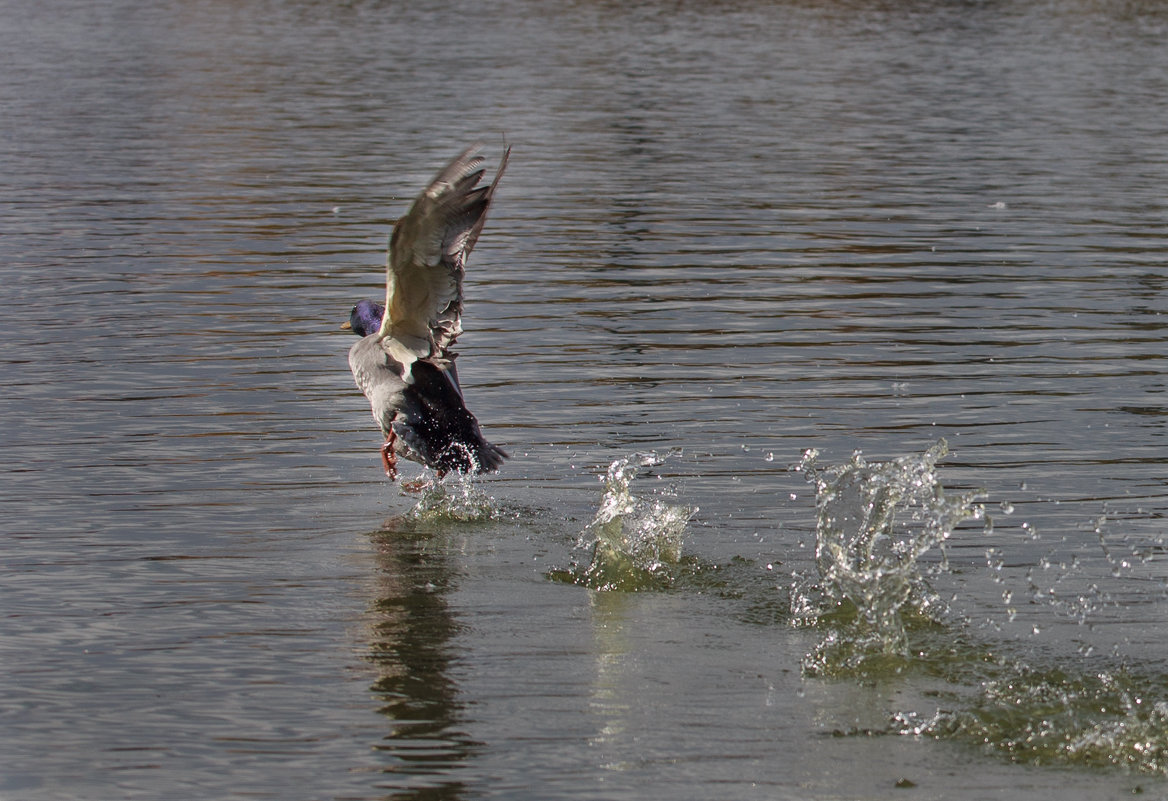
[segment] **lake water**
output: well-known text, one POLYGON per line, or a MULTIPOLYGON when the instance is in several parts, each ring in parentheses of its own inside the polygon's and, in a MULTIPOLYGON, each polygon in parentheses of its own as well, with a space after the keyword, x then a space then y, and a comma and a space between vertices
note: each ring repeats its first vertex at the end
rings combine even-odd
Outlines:
MULTIPOLYGON (((1156 2, 525 2, 164 2, 0 0, 0 306, 3 310, 0 798, 9 799, 1093 799, 1168 796, 1168 466, 1168 358, 1168 8, 1156 2), (407 495, 380 474, 378 433, 346 367, 350 336, 337 330, 355 301, 381 292, 385 237, 437 167, 477 138, 492 168, 506 142, 514 152, 490 221, 469 265, 460 373, 470 407, 511 458, 500 474, 407 495), (833 530, 828 476, 862 487, 944 440, 949 451, 922 480, 960 502, 966 520, 906 565, 914 599, 894 615, 899 634, 873 643, 863 609, 817 577, 817 540, 833 530), (623 526, 635 564, 614 581, 591 562, 605 525, 623 526), (621 458, 631 462, 612 487, 599 480, 621 458), (593 522, 613 498, 629 505, 593 522)), ((908 539, 939 515, 927 505, 900 510, 908 539)))

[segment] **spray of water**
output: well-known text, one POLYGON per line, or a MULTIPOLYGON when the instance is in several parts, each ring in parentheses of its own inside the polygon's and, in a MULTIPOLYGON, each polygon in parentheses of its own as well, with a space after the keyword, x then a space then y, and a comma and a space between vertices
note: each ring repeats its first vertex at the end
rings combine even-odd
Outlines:
POLYGON ((406 516, 418 521, 484 522, 498 519, 502 513, 498 502, 483 489, 472 475, 452 472, 443 478, 419 483, 416 488, 419 500, 406 516))
MULTIPOLYGON (((943 606, 926 583, 930 572, 945 570, 944 543, 959 523, 986 517, 981 492, 947 494, 937 479, 936 464, 947 452, 942 440, 921 455, 868 464, 857 453, 847 465, 821 468, 810 451, 798 466, 817 489, 817 579, 797 584, 791 598, 796 622, 824 632, 823 639, 802 664, 807 675, 888 677, 909 672, 943 681, 949 690, 936 693, 943 706, 930 713, 896 712, 886 733, 964 742, 1022 763, 1112 767, 1161 776, 1168 774, 1168 678, 1154 666, 1144 670, 1099 662, 1093 670, 1064 664, 1035 665, 1034 655, 1000 644, 978 643, 943 619, 943 606), (934 548, 941 556, 930 569, 923 558, 934 548)), ((1104 603, 1091 595, 1071 605, 1069 592, 1038 592, 1031 577, 1033 595, 1083 622, 1104 603)), ((1108 564, 1125 570, 1129 558, 1104 539, 1101 519, 1095 529, 1108 564)), ((1001 572, 997 551, 988 566, 1001 572)), ((1012 615, 1009 594, 1002 594, 1012 615)), ((855 732, 870 737, 871 729, 855 732)))
POLYGON ((937 619, 945 605, 928 586, 921 559, 929 550, 938 549, 941 559, 931 570, 945 570, 943 544, 961 521, 985 518, 981 491, 948 495, 937 479, 936 464, 948 451, 943 439, 920 455, 902 457, 886 462, 867 463, 858 451, 846 465, 822 467, 817 462, 817 451, 808 451, 797 467, 817 489, 816 562, 819 578, 797 583, 792 592, 792 613, 797 624, 820 626, 827 632, 819 647, 804 659, 804 671, 810 674, 837 674, 887 668, 908 657, 907 626, 926 624, 937 619))
POLYGON ((942 709, 927 717, 904 712, 895 716, 890 728, 894 733, 966 742, 1020 763, 1076 765, 1097 768, 1118 767, 1132 772, 1168 776, 1168 703, 1164 676, 1121 668, 1086 672, 1058 667, 1042 669, 1014 661, 985 664, 980 693, 966 708, 942 709))
POLYGON ((612 461, 603 478, 605 488, 599 509, 594 518, 581 533, 576 546, 576 553, 581 556, 571 570, 557 572, 553 577, 601 590, 633 591, 668 586, 673 579, 673 570, 679 563, 685 529, 698 508, 672 504, 669 491, 646 498, 634 495, 631 484, 642 470, 662 464, 666 457, 653 453, 638 453, 612 461))

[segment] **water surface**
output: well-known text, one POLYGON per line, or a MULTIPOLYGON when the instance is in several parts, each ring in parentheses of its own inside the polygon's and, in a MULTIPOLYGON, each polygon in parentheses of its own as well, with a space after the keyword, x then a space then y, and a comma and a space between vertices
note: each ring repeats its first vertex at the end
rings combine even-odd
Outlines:
POLYGON ((0 795, 7 799, 246 798, 983 798, 1109 798, 1168 795, 1159 704, 1165 703, 1164 330, 1168 157, 1168 13, 1157 3, 1026 2, 534 3, 154 3, 0 0, 0 305, 3 309, 3 676, 0 680, 0 795), (460 377, 486 433, 514 455, 501 474, 480 481, 488 512, 425 515, 379 472, 378 435, 344 362, 350 340, 336 329, 356 299, 378 295, 388 230, 439 165, 478 138, 492 161, 510 143, 514 157, 470 266, 460 377), (943 437, 949 445, 936 477, 950 493, 979 492, 993 525, 969 520, 921 562, 945 613, 908 626, 918 657, 829 676, 806 667, 836 623, 797 625, 791 595, 816 575, 816 490, 793 465, 812 447, 824 465, 920 455, 943 437), (672 455, 631 482, 636 497, 691 510, 678 561, 638 592, 601 590, 562 578, 588 563, 581 535, 599 513, 610 463, 644 451, 672 455))

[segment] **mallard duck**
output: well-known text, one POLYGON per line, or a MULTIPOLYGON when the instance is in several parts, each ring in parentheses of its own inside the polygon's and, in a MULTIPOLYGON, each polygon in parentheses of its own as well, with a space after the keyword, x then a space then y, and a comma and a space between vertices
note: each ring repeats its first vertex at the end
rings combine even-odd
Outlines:
POLYGON ((508 454, 484 439, 477 421, 466 407, 455 368, 452 347, 461 331, 464 266, 481 232, 510 153, 508 148, 489 186, 477 186, 484 175, 476 144, 451 161, 416 199, 407 214, 395 224, 389 243, 385 305, 365 299, 352 308, 349 321, 343 325, 361 338, 349 351, 349 362, 356 384, 370 401, 372 413, 386 438, 380 452, 386 475, 395 480, 398 455, 437 470, 440 477, 449 471, 476 473, 498 469, 508 454))

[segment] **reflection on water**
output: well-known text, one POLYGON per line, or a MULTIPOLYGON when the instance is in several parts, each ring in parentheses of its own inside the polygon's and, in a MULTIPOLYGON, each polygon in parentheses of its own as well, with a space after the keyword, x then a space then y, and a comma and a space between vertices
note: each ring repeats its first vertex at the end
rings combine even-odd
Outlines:
POLYGON ((630 602, 623 592, 598 592, 590 596, 591 624, 595 639, 594 649, 596 673, 588 710, 597 718, 596 732, 589 740, 599 753, 601 766, 608 770, 621 770, 627 767, 626 761, 631 756, 627 741, 629 734, 629 718, 633 714, 637 699, 628 697, 626 687, 628 662, 631 650, 630 635, 626 625, 630 602))
POLYGON ((455 657, 451 640, 460 627, 446 600, 456 580, 433 530, 401 518, 389 521, 371 537, 375 545, 378 574, 377 597, 373 603, 367 659, 376 667, 377 677, 371 688, 380 704, 378 711, 387 719, 389 730, 374 748, 386 756, 385 773, 394 777, 385 789, 395 789, 394 798, 451 799, 461 798, 464 785, 458 771, 480 745, 467 734, 463 720, 465 704, 450 670, 455 657))

